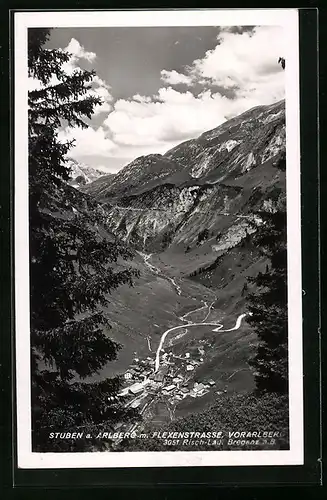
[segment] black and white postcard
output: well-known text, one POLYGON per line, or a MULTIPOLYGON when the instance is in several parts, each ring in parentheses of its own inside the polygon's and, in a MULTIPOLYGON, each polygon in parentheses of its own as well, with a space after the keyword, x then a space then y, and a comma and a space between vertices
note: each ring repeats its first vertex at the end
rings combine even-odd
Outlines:
POLYGON ((228 10, 16 12, 14 17, 15 183, 15 323, 18 468, 242 466, 247 465, 303 465, 303 422, 302 355, 298 10, 292 9, 228 10))

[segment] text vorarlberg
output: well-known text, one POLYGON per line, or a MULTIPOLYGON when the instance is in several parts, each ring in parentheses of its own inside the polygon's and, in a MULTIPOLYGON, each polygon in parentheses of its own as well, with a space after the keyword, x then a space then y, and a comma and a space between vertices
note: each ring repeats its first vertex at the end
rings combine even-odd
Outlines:
MULTIPOLYGON (((265 431, 238 431, 228 432, 226 436, 222 431, 204 432, 198 432, 194 431, 188 432, 162 432, 158 431, 146 435, 142 434, 140 435, 134 432, 100 432, 92 437, 107 439, 134 439, 142 437, 161 439, 221 439, 225 437, 229 439, 259 439, 276 438, 281 436, 281 432, 265 431)), ((48 434, 50 439, 80 439, 84 437, 91 437, 90 435, 84 436, 84 432, 52 432, 48 434)))

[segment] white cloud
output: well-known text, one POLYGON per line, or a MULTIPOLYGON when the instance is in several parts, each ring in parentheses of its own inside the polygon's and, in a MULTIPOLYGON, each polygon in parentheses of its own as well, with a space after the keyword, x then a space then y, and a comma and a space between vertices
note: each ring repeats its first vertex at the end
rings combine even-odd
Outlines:
MULTIPOLYGON (((72 38, 68 45, 63 50, 71 54, 71 58, 67 62, 63 64, 62 69, 66 74, 71 75, 77 70, 81 70, 82 69, 80 65, 81 61, 94 62, 96 58, 96 54, 93 52, 89 52, 74 38, 72 38)), ((110 92, 111 88, 106 82, 96 75, 95 75, 92 81, 92 88, 84 95, 79 98, 83 99, 87 96, 93 95, 101 98, 102 104, 94 106, 94 115, 98 115, 102 113, 111 111, 112 108, 110 103, 114 100, 110 92)), ((39 90, 42 86, 41 82, 33 78, 29 78, 29 91, 35 90, 39 90)), ((55 76, 50 80, 50 85, 55 85, 59 83, 59 81, 55 76)))
MULTIPOLYGON (((251 87, 256 88, 260 87, 262 81, 265 77, 283 73, 283 69, 277 64, 278 58, 284 53, 284 40, 282 27, 274 26, 260 26, 255 28, 253 32, 236 33, 224 32, 219 35, 218 40, 218 45, 212 50, 207 51, 203 59, 194 60, 191 71, 194 77, 198 76, 210 80, 214 83, 226 87, 236 87, 240 89, 251 87)), ((280 77, 280 85, 283 85, 283 79, 280 77)))
POLYGON ((161 80, 165 83, 169 84, 170 85, 176 85, 181 84, 192 85, 193 80, 191 76, 180 73, 174 70, 169 71, 167 70, 162 70, 161 73, 161 80))
POLYGON ((170 71, 162 70, 161 79, 166 83, 173 85, 183 83, 188 85, 201 84, 206 86, 215 85, 228 89, 233 89, 236 97, 257 96, 257 100, 263 98, 272 100, 284 97, 284 84, 283 71, 277 60, 284 52, 284 38, 282 28, 277 26, 259 26, 250 31, 240 33, 231 31, 227 28, 218 35, 218 43, 214 49, 207 51, 203 58, 195 60, 192 65, 186 68, 184 73, 179 73, 174 70, 170 71))
POLYGON ((267 79, 274 78, 269 92, 280 92, 284 87, 283 71, 277 60, 284 53, 284 39, 282 27, 272 26, 262 26, 255 28, 253 32, 234 33, 224 30, 218 37, 218 43, 214 49, 207 51, 203 58, 194 61, 189 71, 194 81, 198 80, 207 81, 226 88, 235 88, 237 93, 250 90, 259 90, 262 85, 268 90, 266 83, 267 79))
POLYGON ((140 94, 136 94, 131 98, 135 101, 143 103, 146 102, 151 102, 151 97, 147 96, 141 96, 140 94))
POLYGON ((36 78, 28 77, 28 92, 31 92, 37 90, 41 90, 43 87, 42 83, 37 79, 36 78))
MULTIPOLYGON (((69 154, 76 159, 96 156, 104 160, 96 160, 103 165, 107 161, 127 162, 141 155, 153 153, 163 153, 184 140, 196 137, 205 131, 218 126, 226 120, 255 106, 274 102, 284 97, 284 72, 278 63, 278 58, 284 54, 283 37, 281 27, 257 27, 253 32, 236 33, 228 30, 221 32, 215 48, 205 53, 203 58, 195 60, 191 66, 184 69, 184 72, 161 70, 161 79, 166 86, 160 88, 155 96, 137 94, 127 99, 120 99, 113 104, 110 86, 98 76, 95 77, 92 91, 104 99, 104 104, 96 109, 98 114, 106 111, 107 115, 98 129, 67 129, 59 134, 62 140, 76 138, 76 145, 69 154), (203 85, 204 90, 197 96, 190 91, 182 92, 178 91, 172 87, 179 84, 194 85, 203 85), (232 99, 218 92, 213 85, 224 87, 233 93, 232 99)), ((83 59, 89 62, 95 61, 97 55, 87 51, 73 38, 66 48, 74 54, 69 71, 76 69, 83 59)), ((110 168, 104 165, 103 169, 110 168)))
POLYGON ((112 140, 125 150, 122 156, 126 156, 126 147, 143 147, 150 152, 163 152, 184 140, 196 137, 205 131, 218 126, 227 119, 237 115, 257 105, 272 102, 269 95, 267 98, 266 89, 270 90, 270 81, 261 86, 260 92, 252 93, 251 89, 241 94, 238 98, 231 100, 218 93, 213 93, 209 90, 203 92, 196 97, 190 92, 181 93, 170 87, 160 89, 157 96, 151 102, 136 100, 118 100, 102 125, 108 127, 112 135, 112 140))
POLYGON ((79 158, 96 154, 105 157, 111 156, 117 147, 109 137, 108 139, 107 133, 101 125, 98 129, 94 129, 90 127, 86 129, 68 127, 65 129, 59 132, 58 137, 61 142, 65 142, 69 140, 75 139, 75 146, 70 150, 69 155, 74 158, 78 159, 79 158))
POLYGON ((96 59, 96 55, 94 52, 90 52, 86 51, 84 47, 74 38, 72 38, 67 46, 64 50, 70 53, 74 59, 78 60, 79 59, 84 59, 90 62, 92 62, 96 59))
MULTIPOLYGON (((79 61, 84 60, 90 63, 96 61, 96 54, 93 52, 89 52, 74 38, 72 38, 67 46, 64 50, 72 55, 69 61, 65 64, 63 69, 66 73, 71 74, 76 70, 81 69, 79 61)), ((94 95, 101 98, 103 102, 101 105, 97 105, 94 110, 94 114, 97 115, 104 112, 109 112, 111 109, 112 96, 110 92, 111 88, 107 83, 96 75, 94 76, 92 83, 92 90, 88 91, 88 95, 94 95)))
POLYGON ((111 102, 114 101, 110 91, 111 87, 103 80, 96 75, 95 75, 93 79, 93 87, 89 94, 93 93, 96 96, 100 97, 102 101, 102 104, 96 106, 94 111, 94 115, 97 115, 101 113, 108 112, 112 109, 111 102))
POLYGON ((284 98, 284 72, 278 63, 278 59, 283 53, 283 35, 281 27, 257 27, 253 32, 234 33, 227 30, 221 33, 217 45, 213 50, 207 51, 203 58, 194 61, 184 74, 174 71, 161 70, 161 78, 170 86, 161 88, 155 96, 142 96, 138 94, 129 99, 119 99, 102 125, 110 130, 112 140, 118 145, 117 155, 129 156, 128 151, 141 148, 148 152, 162 152, 184 140, 196 137, 203 132, 219 125, 228 119, 258 105, 269 104, 284 98), (196 97, 191 91, 179 92, 171 86, 185 82, 202 83, 206 89, 196 97), (212 84, 234 91, 231 99, 213 90, 212 84))
POLYGON ((71 56, 68 62, 63 65, 63 69, 67 74, 71 75, 76 69, 80 69, 80 61, 82 60, 86 61, 90 63, 95 61, 96 57, 96 53, 86 51, 84 47, 74 38, 72 38, 67 46, 63 50, 64 52, 68 52, 71 56))
MULTIPOLYGON (((210 92, 201 94, 197 99, 191 92, 181 93, 169 87, 160 89, 157 96, 151 101, 137 98, 129 100, 120 99, 116 102, 112 111, 104 122, 104 126, 109 128, 114 142, 124 146, 162 146, 168 148, 170 143, 182 140, 199 134, 204 128, 217 125, 218 115, 209 111, 213 101, 210 92)), ((221 121, 225 118, 221 116, 221 121)))

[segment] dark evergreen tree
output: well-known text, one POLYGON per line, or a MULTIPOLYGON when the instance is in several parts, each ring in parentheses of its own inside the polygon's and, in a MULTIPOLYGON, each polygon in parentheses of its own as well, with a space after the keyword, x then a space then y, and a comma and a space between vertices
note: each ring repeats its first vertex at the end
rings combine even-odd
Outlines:
POLYGON ((204 229, 198 234, 198 238, 197 239, 198 243, 200 243, 205 240, 209 237, 209 230, 206 228, 204 229))
POLYGON ((86 184, 86 180, 84 176, 82 175, 78 175, 80 176, 77 176, 75 180, 77 184, 84 185, 86 184))
POLYGON ((171 230, 169 230, 165 232, 162 237, 162 250, 164 250, 169 247, 169 246, 171 243, 173 238, 173 234, 171 230))
POLYGON ((248 290, 248 286, 247 282, 245 282, 242 288, 241 296, 243 296, 248 290))
POLYGON ((249 362, 254 370, 257 393, 270 392, 285 394, 288 390, 288 339, 287 316, 287 259, 286 236, 286 211, 284 203, 280 203, 278 209, 270 212, 260 212, 261 223, 253 237, 253 243, 260 248, 262 252, 270 261, 264 273, 260 272, 255 278, 247 278, 249 282, 255 285, 255 291, 247 294, 248 306, 250 314, 248 321, 257 334, 259 341, 255 356, 249 362))
POLYGON ((80 451, 100 449, 104 444, 94 439, 101 428, 108 430, 118 422, 136 418, 136 412, 125 408, 123 399, 116 397, 122 384, 119 377, 86 383, 85 378, 94 375, 110 361, 115 359, 121 346, 108 337, 110 326, 104 310, 111 291, 124 283, 131 283, 136 273, 127 267, 118 269, 114 264, 119 259, 130 259, 132 254, 108 232, 101 209, 86 197, 66 184, 70 173, 65 156, 74 143, 61 143, 58 138, 59 128, 64 125, 84 128, 88 126, 86 120, 91 118, 95 106, 102 101, 90 92, 94 71, 75 70, 72 74, 65 74, 63 66, 71 56, 62 50, 48 50, 43 47, 51 32, 44 29, 28 29, 28 61, 29 77, 40 81, 39 89, 29 92, 29 179, 30 263, 32 411, 33 451, 80 451), (49 432, 74 432, 81 431, 86 439, 72 440, 49 439, 49 432))

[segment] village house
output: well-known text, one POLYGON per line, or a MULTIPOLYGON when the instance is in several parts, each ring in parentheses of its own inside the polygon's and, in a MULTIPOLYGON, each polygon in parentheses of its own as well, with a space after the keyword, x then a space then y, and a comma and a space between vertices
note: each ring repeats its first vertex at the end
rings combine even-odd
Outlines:
POLYGON ((203 383, 195 383, 194 386, 193 390, 196 392, 200 391, 205 388, 203 383))
POLYGON ((122 397, 127 395, 129 392, 129 387, 127 387, 123 389, 118 393, 118 396, 122 397))
POLYGON ((131 365, 131 369, 132 369, 136 372, 140 372, 142 368, 138 365, 133 365, 135 364, 131 365))
POLYGON ((140 383, 136 383, 129 387, 129 391, 133 394, 135 395, 143 391, 144 387, 144 385, 140 383))
POLYGON ((209 392, 210 391, 206 388, 204 388, 196 392, 197 397, 201 397, 209 392))
POLYGON ((164 378, 165 375, 163 374, 165 373, 159 372, 155 374, 154 379, 154 380, 158 382, 162 382, 164 378))

